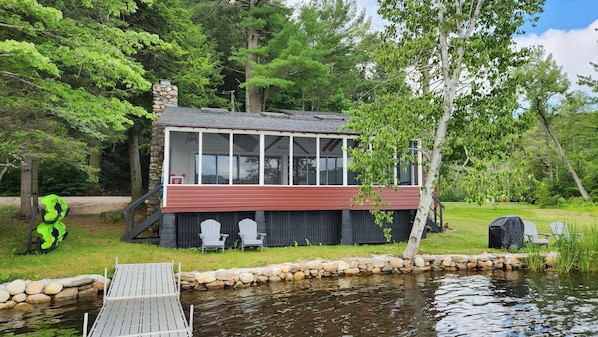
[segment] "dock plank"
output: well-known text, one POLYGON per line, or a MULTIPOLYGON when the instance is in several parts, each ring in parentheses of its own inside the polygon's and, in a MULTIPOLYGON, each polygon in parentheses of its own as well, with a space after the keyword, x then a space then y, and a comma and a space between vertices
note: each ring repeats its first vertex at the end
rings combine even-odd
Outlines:
POLYGON ((193 336, 180 303, 178 291, 174 277, 173 264, 165 263, 153 263, 151 264, 121 264, 117 265, 111 285, 106 295, 104 303, 90 331, 89 337, 124 337, 143 336, 186 337, 193 336))

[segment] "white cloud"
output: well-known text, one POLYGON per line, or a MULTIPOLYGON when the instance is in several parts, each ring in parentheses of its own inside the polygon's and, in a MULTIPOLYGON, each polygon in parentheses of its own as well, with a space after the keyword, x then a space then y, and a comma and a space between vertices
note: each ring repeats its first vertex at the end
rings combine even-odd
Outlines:
POLYGON ((516 38, 515 42, 520 46, 542 45, 547 54, 552 54, 554 59, 563 68, 571 82, 571 89, 589 91, 587 87, 582 87, 577 84, 577 75, 589 75, 597 79, 598 75, 590 64, 590 62, 598 63, 598 32, 594 29, 598 28, 598 19, 586 28, 565 31, 561 30, 550 29, 540 35, 536 34, 516 38))

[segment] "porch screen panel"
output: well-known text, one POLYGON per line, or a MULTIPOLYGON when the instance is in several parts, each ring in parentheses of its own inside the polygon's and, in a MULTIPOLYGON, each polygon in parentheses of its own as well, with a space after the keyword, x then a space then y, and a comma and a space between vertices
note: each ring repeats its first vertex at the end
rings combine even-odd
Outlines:
POLYGON ((228 184, 229 180, 231 177, 229 170, 229 162, 230 158, 229 151, 229 133, 203 133, 202 176, 202 184, 228 184))
POLYGON ((403 160, 399 162, 398 174, 399 182, 400 185, 412 185, 412 165, 407 161, 403 160))
POLYGON ((259 135, 241 134, 233 134, 233 156, 233 184, 259 184, 259 135))
POLYGON ((263 138, 265 142, 264 147, 265 152, 264 175, 264 184, 269 185, 277 185, 288 184, 288 174, 284 174, 284 172, 288 172, 287 165, 285 165, 285 159, 288 163, 289 149, 289 144, 290 140, 288 136, 283 136, 267 135, 263 138))
POLYGON ((316 144, 316 137, 293 137, 293 185, 316 185, 316 157, 317 153, 316 144))
MULTIPOLYGON (((356 185, 358 184, 356 178, 356 172, 349 170, 347 166, 347 181, 348 185, 356 185)), ((348 139, 347 142, 347 150, 346 148, 347 156, 347 163, 351 163, 351 158, 349 153, 348 150, 357 146, 357 142, 356 141, 352 139, 348 139)))
POLYGON ((410 142, 410 153, 409 158, 404 158, 400 160, 398 167, 398 184, 403 185, 417 185, 418 183, 417 166, 412 163, 417 157, 417 142, 410 142))
POLYGON ((198 142, 199 132, 170 131, 169 157, 168 178, 164 183, 172 183, 183 184, 194 183, 193 173, 195 162, 195 154, 198 148, 198 142))
POLYGON ((343 185, 343 156, 342 139, 338 138, 321 138, 320 143, 320 185, 343 185))

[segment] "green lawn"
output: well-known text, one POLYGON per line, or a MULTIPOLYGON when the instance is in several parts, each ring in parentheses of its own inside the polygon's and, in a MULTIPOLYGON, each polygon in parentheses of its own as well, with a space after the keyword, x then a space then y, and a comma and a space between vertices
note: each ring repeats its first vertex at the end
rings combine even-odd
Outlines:
MULTIPOLYGON (((317 245, 297 247, 264 248, 263 252, 252 250, 242 253, 238 250, 227 250, 224 254, 211 252, 202 255, 197 249, 170 249, 148 244, 134 244, 119 242, 124 230, 124 222, 105 222, 93 227, 79 225, 77 216, 70 216, 65 219, 70 232, 69 237, 53 252, 43 255, 19 255, 14 253, 23 252, 27 245, 27 232, 30 225, 25 221, 18 221, 12 217, 15 209, 0 208, 0 255, 0 283, 18 278, 27 279, 59 278, 84 274, 104 274, 104 267, 113 272, 116 256, 120 263, 174 262, 181 263, 184 271, 211 270, 260 266, 279 263, 318 259, 335 259, 382 254, 400 254, 406 243, 376 245, 332 246, 317 245)), ((463 203, 445 203, 444 222, 448 224, 450 230, 440 233, 431 233, 421 242, 419 254, 476 254, 498 250, 488 249, 488 225, 497 217, 507 215, 519 215, 522 219, 536 222, 539 232, 550 232, 549 224, 553 221, 563 221, 569 224, 572 231, 594 232, 598 225, 598 205, 581 209, 542 209, 529 204, 507 203, 481 206, 463 203)))

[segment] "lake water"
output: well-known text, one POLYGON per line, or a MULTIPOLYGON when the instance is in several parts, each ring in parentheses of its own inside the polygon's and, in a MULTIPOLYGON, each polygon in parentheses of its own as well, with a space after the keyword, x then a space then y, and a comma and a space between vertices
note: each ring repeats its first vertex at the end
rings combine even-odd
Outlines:
MULTIPOLYGON (((289 283, 277 283, 256 287, 235 290, 185 291, 181 294, 181 302, 188 316, 190 304, 194 305, 194 336, 454 336, 598 336, 598 283, 595 274, 574 274, 566 275, 495 271, 491 273, 430 273, 402 275, 381 275, 332 278, 289 283)), ((8 310, 0 311, 0 335, 17 336, 69 336, 82 335, 83 313, 88 312, 91 326, 103 302, 99 299, 75 302, 69 307, 44 306, 31 313, 12 313, 8 310)))

